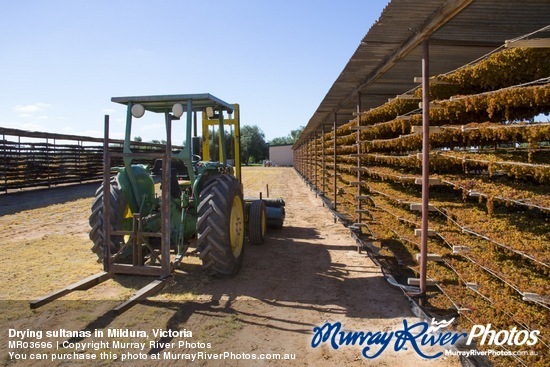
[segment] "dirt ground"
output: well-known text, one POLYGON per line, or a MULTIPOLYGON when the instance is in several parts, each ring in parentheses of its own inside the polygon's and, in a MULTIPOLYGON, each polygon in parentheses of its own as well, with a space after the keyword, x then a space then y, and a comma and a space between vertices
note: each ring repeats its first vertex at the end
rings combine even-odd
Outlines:
MULTIPOLYGON (((410 323, 418 322, 410 310, 403 294, 385 281, 380 271, 366 255, 357 253, 355 243, 347 229, 334 221, 332 215, 292 168, 244 167, 245 196, 256 196, 269 185, 270 197, 282 197, 286 202, 286 218, 283 230, 271 230, 262 246, 247 246, 242 271, 233 279, 211 279, 202 273, 199 258, 188 257, 165 289, 118 316, 110 310, 149 282, 151 278, 118 276, 87 291, 72 293, 36 310, 29 310, 29 301, 101 271, 88 238, 88 216, 96 184, 31 191, 0 196, 0 266, 2 277, 0 300, 2 311, 0 318, 0 365, 66 366, 73 365, 178 365, 187 364, 203 366, 334 366, 338 365, 371 366, 460 366, 458 359, 444 356, 430 360, 421 358, 413 349, 395 351, 392 344, 374 360, 361 356, 362 346, 344 346, 336 350, 327 343, 312 348, 314 328, 339 321, 346 331, 385 332, 402 329, 404 318, 410 323), (98 336, 94 333, 115 329, 126 331, 144 331, 146 335, 98 336), (24 344, 9 349, 8 341, 53 342, 53 347, 37 348, 24 344), (167 358, 169 355, 198 353, 205 353, 194 361, 167 358), (62 337, 46 336, 45 332, 60 330, 80 333, 62 337), (113 341, 146 343, 144 348, 133 345, 123 348, 113 345, 113 341), (56 350, 56 342, 85 343, 56 350), (28 332, 16 338, 9 334, 9 329, 28 332), (76 357, 96 356, 96 361, 75 361, 76 357), (62 353, 68 354, 63 362, 50 360, 62 353), (173 332, 163 336, 154 336, 155 329, 173 332), (229 353, 228 358, 212 359, 215 353, 229 353), (127 352, 135 361, 120 361, 127 352), (8 352, 18 353, 28 359, 17 359, 8 352), (275 354, 285 357, 295 359, 277 360, 275 354), (40 330, 45 333, 40 340, 37 334, 40 330), (39 356, 48 360, 30 360, 39 356), (173 331, 187 331, 175 336, 173 331), (156 364, 154 356, 163 359, 156 364)), ((429 349, 434 353, 443 349, 429 349)))

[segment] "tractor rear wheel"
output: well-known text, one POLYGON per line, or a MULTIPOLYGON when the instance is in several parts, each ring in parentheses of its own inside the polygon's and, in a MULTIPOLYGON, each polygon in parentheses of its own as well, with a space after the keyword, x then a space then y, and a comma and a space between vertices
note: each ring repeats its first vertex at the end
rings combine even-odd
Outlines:
POLYGON ((266 208, 265 203, 261 200, 255 200, 250 203, 249 218, 249 240, 250 244, 255 245, 260 245, 264 242, 265 238, 266 230, 266 208))
POLYGON ((240 184, 235 177, 228 175, 219 175, 209 181, 199 195, 199 200, 197 226, 197 245, 203 264, 203 269, 210 275, 220 277, 234 276, 238 273, 242 265, 244 254, 245 221, 242 189, 240 184))
MULTIPOLYGON (((105 242, 103 228, 104 213, 103 198, 105 194, 103 183, 96 192, 94 200, 92 204, 92 212, 89 218, 89 222, 91 229, 89 236, 93 243, 92 251, 97 254, 99 263, 103 260, 103 247, 105 242)), ((123 230, 124 220, 131 213, 129 206, 117 180, 116 177, 112 177, 110 183, 110 221, 111 231, 123 230)), ((124 240, 123 236, 111 236, 111 245, 110 250, 113 255, 120 247, 120 245, 124 240)))

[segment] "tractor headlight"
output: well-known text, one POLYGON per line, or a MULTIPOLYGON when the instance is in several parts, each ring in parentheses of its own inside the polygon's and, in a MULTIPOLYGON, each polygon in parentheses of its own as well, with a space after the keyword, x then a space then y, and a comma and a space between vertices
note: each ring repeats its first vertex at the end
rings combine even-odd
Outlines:
POLYGON ((174 117, 179 118, 183 115, 184 109, 183 105, 181 103, 177 103, 173 105, 172 110, 174 117))
POLYGON ((134 104, 131 109, 132 116, 136 118, 140 118, 144 115, 145 109, 143 105, 141 104, 134 104))
POLYGON ((211 106, 207 106, 209 107, 206 107, 206 114, 209 119, 212 119, 214 115, 214 111, 212 107, 211 106))

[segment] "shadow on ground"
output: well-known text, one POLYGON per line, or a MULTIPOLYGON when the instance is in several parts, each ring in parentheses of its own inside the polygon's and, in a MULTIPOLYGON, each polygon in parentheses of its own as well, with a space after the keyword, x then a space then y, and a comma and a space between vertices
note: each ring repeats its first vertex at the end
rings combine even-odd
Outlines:
POLYGON ((61 204, 83 198, 93 197, 100 183, 96 182, 55 187, 49 188, 42 188, 24 191, 18 191, 0 195, 0 216, 10 214, 14 214, 22 211, 45 207, 56 204, 61 204))
MULTIPOLYGON (((169 299, 152 298, 143 301, 139 307, 145 306, 150 313, 164 315, 155 322, 155 326, 165 330, 179 331, 189 327, 190 318, 201 317, 210 320, 237 319, 240 324, 258 326, 273 331, 309 334, 321 318, 314 316, 317 321, 310 322, 300 317, 286 317, 303 312, 308 314, 323 315, 323 319, 340 320, 347 317, 363 319, 400 318, 412 316, 405 302, 393 302, 392 299, 402 297, 401 292, 391 288, 381 275, 376 267, 339 263, 332 260, 328 249, 352 253, 354 247, 325 243, 314 228, 286 227, 280 231, 272 231, 265 244, 258 246, 247 246, 244 267, 236 277, 229 279, 211 279, 204 275, 199 264, 185 264, 182 269, 174 273, 172 282, 160 293, 169 299), (190 301, 176 299, 185 293, 193 295, 190 301), (276 313, 264 312, 271 307, 279 309, 276 313)), ((108 310, 88 323, 82 330, 102 329, 116 323, 116 314, 108 310)), ((140 283, 146 284, 152 278, 142 278, 139 283, 120 276, 117 281, 123 286, 133 288, 140 283)), ((155 340, 164 344, 171 342, 173 338, 164 336, 155 340)), ((157 346, 148 350, 149 355, 159 353, 164 348, 157 346)))

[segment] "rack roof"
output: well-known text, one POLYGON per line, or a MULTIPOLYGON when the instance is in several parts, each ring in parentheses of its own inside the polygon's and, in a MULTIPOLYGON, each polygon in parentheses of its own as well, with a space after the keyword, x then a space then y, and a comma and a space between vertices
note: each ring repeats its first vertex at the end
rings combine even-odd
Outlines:
POLYGON ((533 32, 550 24, 550 0, 422 0, 392 0, 388 4, 377 21, 373 24, 344 68, 310 119, 295 146, 299 146, 308 137, 324 125, 333 125, 335 112, 338 125, 349 122, 357 108, 358 93, 361 93, 361 107, 363 111, 381 105, 387 101, 418 86, 413 77, 421 77, 422 40, 429 36, 430 75, 437 75, 451 71, 484 55, 504 44, 508 40, 533 32))

